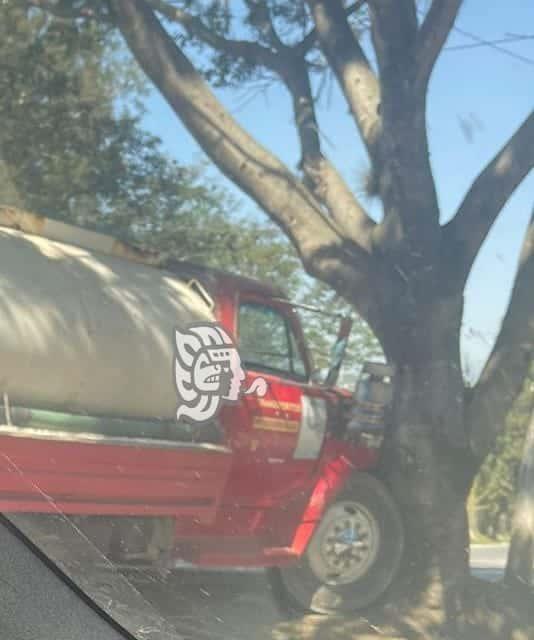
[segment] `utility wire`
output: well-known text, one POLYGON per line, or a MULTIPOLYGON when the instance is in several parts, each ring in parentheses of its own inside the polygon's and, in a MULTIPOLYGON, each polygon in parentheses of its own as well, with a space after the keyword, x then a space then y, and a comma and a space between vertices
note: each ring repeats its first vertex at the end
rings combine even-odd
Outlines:
POLYGON ((467 31, 464 30, 458 27, 453 27, 454 31, 476 42, 481 46, 487 46, 501 53, 530 65, 534 66, 534 59, 518 54, 503 47, 499 44, 493 41, 487 40, 467 31))
MULTIPOLYGON (((499 45, 500 43, 482 38, 457 26, 453 26, 452 29, 459 34, 472 40, 478 44, 478 46, 487 46, 503 54, 529 65, 534 66, 534 59, 516 53, 499 45)), ((416 12, 424 19, 425 15, 425 11, 419 10, 416 12)), ((446 49, 450 50, 454 48, 460 48, 461 44, 457 47, 446 47, 446 49)), ((518 39, 523 37, 518 36, 518 39)))
POLYGON ((534 40, 534 35, 527 36, 512 36, 496 40, 480 42, 476 42, 469 44, 448 46, 443 49, 449 51, 472 49, 490 45, 496 45, 508 43, 512 43, 521 42, 527 40, 534 40))

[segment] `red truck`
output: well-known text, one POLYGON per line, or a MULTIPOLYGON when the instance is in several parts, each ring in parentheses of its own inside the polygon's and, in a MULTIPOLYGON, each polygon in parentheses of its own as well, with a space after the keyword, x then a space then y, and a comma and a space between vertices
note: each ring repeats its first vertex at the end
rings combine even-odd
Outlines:
MULTIPOLYGON (((391 372, 383 365, 366 365, 356 395, 335 387, 350 327, 343 319, 330 369, 320 378, 313 368, 297 309, 277 286, 187 263, 168 261, 163 265, 140 265, 137 280, 153 271, 163 271, 167 280, 176 279, 204 301, 216 320, 236 341, 246 373, 245 387, 260 375, 267 383, 266 395, 243 395, 239 402, 224 405, 214 421, 199 425, 97 412, 71 411, 37 399, 37 389, 49 385, 53 397, 53 372, 33 389, 27 372, 40 366, 38 346, 33 345, 19 386, 7 384, 0 367, 0 390, 4 396, 0 413, 0 510, 7 512, 66 513, 118 564, 179 568, 184 566, 269 568, 276 583, 296 605, 320 612, 363 608, 377 600, 390 585, 399 567, 403 550, 403 526, 397 509, 384 484, 373 474, 379 462, 387 401, 376 401, 376 391, 384 399, 391 389, 391 372)), ((61 261, 68 254, 50 254, 67 241, 73 245, 62 296, 77 259, 87 268, 89 258, 98 261, 93 273, 114 268, 113 294, 122 263, 158 262, 152 257, 116 243, 106 244, 101 237, 38 218, 19 215, 16 219, 0 219, 0 263, 7 264, 9 252, 40 249, 36 260, 61 261)), ((2 313, 11 315, 11 330, 51 332, 58 315, 53 304, 41 299, 37 311, 30 289, 45 270, 44 263, 17 288, 21 290, 2 313), (28 329, 29 318, 46 308, 48 317, 28 329)), ((101 395, 120 378, 103 379, 101 395)), ((119 375, 133 380, 136 372, 126 370, 119 375)), ((2 346, 2 327, 0 322, 0 355, 11 347, 2 346)), ((8 299, 0 284, 0 307, 8 299)), ((67 312, 72 312, 77 293, 73 293, 67 312)), ((21 346, 10 350, 13 362, 21 346)), ((65 374, 76 377, 76 366, 65 374)))

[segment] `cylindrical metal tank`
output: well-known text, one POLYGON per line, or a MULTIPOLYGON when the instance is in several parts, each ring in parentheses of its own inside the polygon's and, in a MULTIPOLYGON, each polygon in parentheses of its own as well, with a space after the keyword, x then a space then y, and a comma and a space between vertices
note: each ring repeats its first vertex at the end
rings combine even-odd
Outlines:
POLYGON ((7 393, 10 404, 94 415, 172 419, 175 415, 178 402, 173 375, 174 353, 174 328, 184 328, 188 323, 214 320, 208 304, 176 275, 165 271, 0 226, 0 403, 7 393))

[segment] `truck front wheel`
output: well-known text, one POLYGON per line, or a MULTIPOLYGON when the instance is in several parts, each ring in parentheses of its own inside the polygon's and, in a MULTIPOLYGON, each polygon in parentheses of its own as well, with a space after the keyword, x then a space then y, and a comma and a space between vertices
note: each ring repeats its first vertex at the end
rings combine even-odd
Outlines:
POLYGON ((319 613, 326 613, 358 610, 370 605, 382 596, 395 577, 401 562, 404 545, 404 535, 402 521, 397 507, 386 488, 379 480, 365 473, 356 473, 349 481, 346 486, 326 511, 301 559, 297 564, 275 570, 272 575, 278 597, 298 607, 319 613))

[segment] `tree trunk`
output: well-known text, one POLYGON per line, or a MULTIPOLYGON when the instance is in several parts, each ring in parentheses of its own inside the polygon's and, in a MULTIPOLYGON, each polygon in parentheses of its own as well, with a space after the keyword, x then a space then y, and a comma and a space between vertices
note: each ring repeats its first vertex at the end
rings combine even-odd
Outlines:
POLYGON ((464 421, 464 387, 459 354, 459 336, 461 317, 461 300, 450 300, 428 312, 415 314, 416 320, 405 337, 398 337, 401 361, 397 363, 392 431, 386 445, 384 460, 384 473, 405 516, 407 546, 406 563, 402 587, 403 594, 414 593, 429 606, 443 609, 449 622, 454 626, 459 617, 465 585, 469 577, 469 533, 466 503, 476 468, 470 452, 464 421))
POLYGON ((514 516, 512 534, 505 576, 506 582, 512 585, 531 588, 533 577, 534 551, 534 411, 533 409, 525 444, 523 457, 519 475, 517 501, 514 516))

